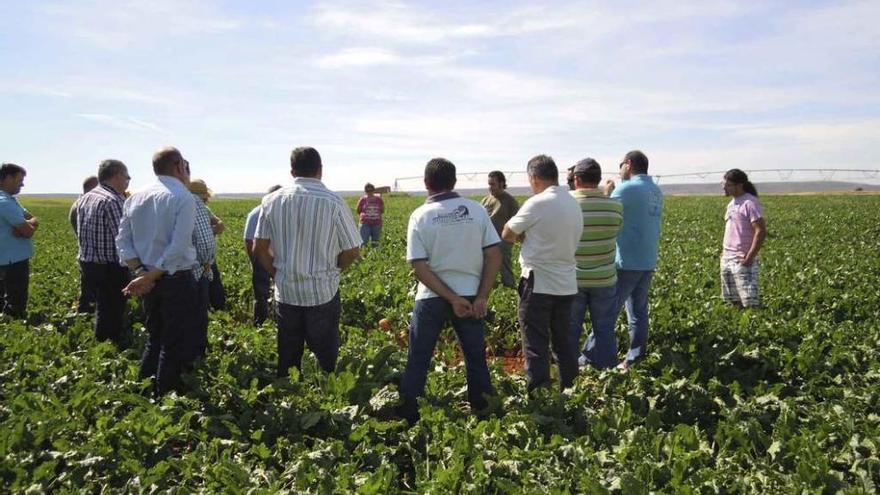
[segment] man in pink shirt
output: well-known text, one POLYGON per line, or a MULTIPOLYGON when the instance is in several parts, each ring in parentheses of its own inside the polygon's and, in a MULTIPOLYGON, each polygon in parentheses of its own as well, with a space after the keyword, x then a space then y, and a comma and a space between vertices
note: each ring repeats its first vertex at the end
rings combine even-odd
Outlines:
POLYGON ((758 286, 758 253, 766 236, 766 224, 756 188, 748 179, 748 175, 738 169, 731 169, 724 176, 723 188, 726 196, 733 197, 727 206, 725 217, 726 224, 723 242, 723 250, 720 264, 722 284, 722 298, 740 309, 744 307, 760 307, 760 300, 758 286))
POLYGON ((375 194, 375 188, 371 183, 367 183, 364 189, 365 195, 360 198, 357 204, 357 213, 359 214, 360 230, 363 246, 366 246, 369 241, 372 247, 378 247, 380 238, 382 222, 382 216, 384 212, 384 204, 382 198, 375 194))

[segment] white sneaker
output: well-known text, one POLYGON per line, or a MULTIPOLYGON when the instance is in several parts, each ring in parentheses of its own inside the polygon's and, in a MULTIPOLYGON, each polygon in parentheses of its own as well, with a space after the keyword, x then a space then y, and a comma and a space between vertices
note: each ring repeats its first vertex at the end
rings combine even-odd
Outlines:
POLYGON ((618 371, 622 372, 626 372, 630 369, 631 365, 632 364, 628 361, 626 360, 622 360, 616 367, 618 371))
POLYGON ((581 367, 585 367, 589 365, 589 363, 586 357, 582 354, 580 354, 578 358, 578 365, 581 367))

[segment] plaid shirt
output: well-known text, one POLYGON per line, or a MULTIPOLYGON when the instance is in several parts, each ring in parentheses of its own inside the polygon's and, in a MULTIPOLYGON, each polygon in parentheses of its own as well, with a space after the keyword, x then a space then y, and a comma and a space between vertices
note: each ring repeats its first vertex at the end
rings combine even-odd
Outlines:
POLYGON ((197 263, 193 268, 194 277, 198 280, 204 273, 210 281, 214 278, 211 270, 204 270, 204 267, 213 263, 215 259, 216 249, 216 243, 211 225, 211 212, 200 198, 194 194, 196 206, 195 225, 193 233, 193 244, 196 250, 196 257, 197 263))
POLYGON ((85 262, 110 263, 119 263, 115 241, 118 231, 125 198, 111 187, 105 184, 101 184, 79 198, 75 203, 76 219, 76 229, 79 246, 78 260, 85 262))

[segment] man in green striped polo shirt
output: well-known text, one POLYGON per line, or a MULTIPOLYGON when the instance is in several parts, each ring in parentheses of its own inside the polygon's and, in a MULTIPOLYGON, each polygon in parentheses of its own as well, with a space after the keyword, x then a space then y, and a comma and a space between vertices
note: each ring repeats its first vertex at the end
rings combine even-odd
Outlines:
POLYGON ((619 201, 607 197, 598 187, 601 180, 601 166, 593 158, 586 158, 577 163, 571 171, 574 189, 571 194, 580 204, 583 215, 583 231, 576 253, 578 290, 573 303, 570 323, 574 341, 579 344, 587 310, 589 310, 592 329, 579 358, 579 364, 583 366, 589 364, 600 369, 614 367, 617 363, 617 348, 614 330, 616 315, 617 297, 616 292, 617 272, 615 264, 616 239, 623 223, 623 208, 619 201))

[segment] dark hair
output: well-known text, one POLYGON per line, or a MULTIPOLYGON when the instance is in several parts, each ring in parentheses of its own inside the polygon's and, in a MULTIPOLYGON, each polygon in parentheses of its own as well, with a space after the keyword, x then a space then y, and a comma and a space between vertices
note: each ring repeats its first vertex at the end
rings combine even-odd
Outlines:
POLYGON ((112 159, 101 161, 98 172, 98 180, 102 183, 112 179, 122 172, 126 167, 124 163, 118 160, 112 159))
POLYGON ((744 191, 757 197, 758 193, 754 185, 750 182, 746 173, 739 169, 735 168, 727 171, 724 176, 724 180, 735 184, 742 185, 744 191))
POLYGON ((371 192, 375 191, 375 188, 373 184, 368 182, 368 183, 365 184, 364 188, 364 192, 371 192))
POLYGON ((493 178, 501 184, 502 190, 507 188, 506 178, 503 172, 496 170, 489 172, 488 177, 493 178))
POLYGON ((597 184, 601 181, 602 173, 600 164, 594 158, 585 158, 577 163, 575 166, 575 175, 582 183, 591 184, 597 184))
POLYGON ((640 174, 647 174, 649 163, 647 156, 641 150, 634 150, 626 153, 624 160, 629 163, 633 173, 640 174))
POLYGON ((315 177, 322 168, 322 161, 320 155, 317 150, 311 147, 298 147, 292 151, 290 160, 292 172, 297 176, 302 177, 315 177))
POLYGON ((282 188, 282 186, 277 184, 272 186, 267 190, 267 194, 270 194, 282 188))
POLYGON ((445 158, 434 158, 429 160, 425 168, 424 177, 427 186, 433 191, 441 191, 452 190, 456 183, 456 169, 454 164, 445 158))
POLYGON ((558 169, 553 159, 546 155, 538 155, 529 160, 527 167, 527 171, 528 175, 540 179, 558 183, 558 169))
POLYGON ((99 182, 98 177, 94 176, 89 176, 84 179, 82 184, 82 188, 84 194, 96 187, 99 182))
POLYGON ((0 181, 4 180, 8 177, 12 176, 16 176, 20 174, 27 174, 24 168, 18 165, 11 163, 4 163, 0 168, 0 181))
POLYGON ((177 165, 183 161, 183 157, 179 150, 173 147, 165 147, 155 152, 152 160, 154 175, 167 175, 172 172, 177 165))

